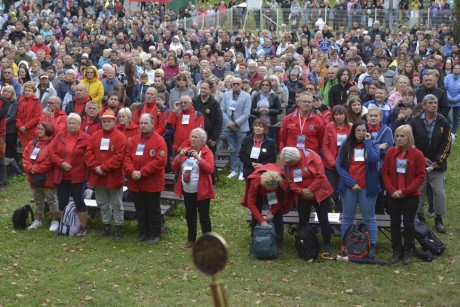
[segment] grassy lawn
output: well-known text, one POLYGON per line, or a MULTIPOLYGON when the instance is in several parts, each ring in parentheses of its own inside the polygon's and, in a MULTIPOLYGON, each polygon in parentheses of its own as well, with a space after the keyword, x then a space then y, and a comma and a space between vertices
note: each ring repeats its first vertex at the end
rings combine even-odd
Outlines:
MULTIPOLYGON (((77 305, 114 306, 131 305, 162 306, 181 305, 209 306, 213 303, 208 287, 211 279, 197 271, 191 260, 191 251, 182 251, 179 246, 187 239, 183 205, 178 206, 166 217, 169 232, 156 247, 131 243, 137 234, 137 222, 127 222, 124 228, 125 236, 121 242, 116 243, 99 235, 102 223, 98 219, 90 221, 90 234, 83 239, 56 236, 47 230, 50 221, 41 229, 34 231, 14 231, 10 218, 15 208, 30 201, 31 194, 24 178, 15 178, 9 181, 7 192, 0 195, 0 306, 77 305)), ((409 266, 373 266, 331 261, 322 261, 307 263, 297 258, 292 235, 285 233, 285 247, 279 259, 272 261, 260 261, 249 258, 249 230, 245 221, 248 210, 239 205, 243 190, 243 183, 229 180, 222 175, 218 184, 218 198, 213 202, 212 211, 213 229, 227 240, 229 247, 229 264, 220 276, 226 283, 229 306, 250 306, 257 305, 280 306, 341 305, 393 306, 397 305, 450 306, 460 306, 459 277, 460 226, 456 224, 460 217, 459 193, 458 189, 460 165, 457 153, 459 148, 457 143, 449 160, 448 185, 448 216, 444 219, 448 233, 439 237, 447 244, 447 252, 432 263, 416 262, 409 266)), ((380 235, 377 254, 380 259, 389 260, 391 246, 389 241, 380 235)), ((340 244, 339 238, 334 237, 334 246, 337 251, 340 244)), ((433 219, 427 222, 433 227, 433 219)))

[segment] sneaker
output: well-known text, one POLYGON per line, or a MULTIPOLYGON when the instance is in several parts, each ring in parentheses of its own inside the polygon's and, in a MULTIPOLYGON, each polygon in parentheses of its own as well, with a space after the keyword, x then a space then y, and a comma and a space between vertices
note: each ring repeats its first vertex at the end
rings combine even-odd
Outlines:
POLYGON ((401 258, 401 250, 397 248, 398 249, 393 249, 393 253, 391 259, 390 258, 390 263, 395 264, 399 262, 401 258))
POLYGON ((435 218, 436 215, 434 211, 428 213, 428 218, 435 218))
POLYGON ((81 227, 79 232, 75 235, 78 237, 82 237, 87 235, 88 233, 87 227, 81 227))
POLYGON ((229 178, 233 178, 238 176, 238 173, 234 171, 233 171, 226 177, 229 178))
POLYGON ((160 239, 160 237, 153 237, 149 239, 147 243, 150 245, 154 245, 158 243, 159 243, 160 239))
POLYGON ((33 223, 27 228, 30 230, 38 228, 42 226, 42 222, 39 220, 34 220, 33 223))
POLYGON ((239 180, 241 181, 244 180, 243 174, 244 173, 240 172, 238 179, 239 180))
POLYGON ((193 247, 195 243, 194 241, 188 241, 184 243, 181 247, 183 250, 193 247))
POLYGON ((375 244, 371 244, 371 246, 368 253, 368 258, 371 259, 375 259, 376 257, 376 248, 375 244))
POLYGON ((56 232, 58 230, 59 226, 59 221, 52 221, 52 222, 50 226, 49 231, 54 232, 56 232))

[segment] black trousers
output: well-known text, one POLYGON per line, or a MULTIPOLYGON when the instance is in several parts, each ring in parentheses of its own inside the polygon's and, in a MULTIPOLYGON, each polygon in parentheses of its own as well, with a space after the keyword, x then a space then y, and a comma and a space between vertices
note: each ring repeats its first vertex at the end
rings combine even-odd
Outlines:
POLYGON ((84 191, 85 183, 73 183, 69 180, 62 180, 60 184, 57 185, 57 194, 59 206, 59 211, 64 211, 69 201, 71 195, 76 206, 78 212, 86 212, 87 208, 84 199, 84 191))
POLYGON ((202 234, 213 231, 212 230, 211 222, 209 213, 210 207, 210 199, 208 199, 197 201, 197 193, 189 193, 183 192, 186 212, 186 220, 188 229, 188 233, 187 237, 189 241, 195 242, 197 235, 197 211, 198 211, 200 222, 202 234))
POLYGON ((332 170, 327 168, 325 168, 325 172, 326 176, 334 191, 334 192, 331 196, 331 197, 334 202, 334 206, 335 212, 340 213, 344 212, 343 211, 342 206, 342 201, 340 195, 337 190, 338 188, 339 176, 336 170, 332 170))
POLYGON ((399 249, 403 248, 404 250, 409 251, 415 246, 415 230, 414 221, 418 207, 419 197, 414 195, 413 197, 397 198, 388 197, 388 210, 390 214, 391 233, 392 249, 399 249), (402 216, 404 228, 403 234, 401 234, 401 230, 400 226, 401 222, 401 216, 402 216), (404 237, 404 246, 402 242, 402 236, 404 237))
POLYGON ((17 144, 18 138, 17 133, 7 133, 6 136, 5 140, 6 148, 6 152, 5 157, 15 159, 17 163, 18 161, 17 144))
POLYGON ((160 236, 161 230, 161 213, 160 198, 161 192, 131 192, 134 201, 138 223, 139 235, 143 235, 152 238, 160 236))
POLYGON ((326 199, 319 203, 313 200, 299 199, 298 202, 299 228, 300 229, 305 226, 309 223, 309 219, 312 207, 314 206, 317 213, 318 219, 321 227, 321 231, 323 239, 325 245, 331 245, 331 230, 330 225, 328 220, 328 216, 329 198, 326 199))

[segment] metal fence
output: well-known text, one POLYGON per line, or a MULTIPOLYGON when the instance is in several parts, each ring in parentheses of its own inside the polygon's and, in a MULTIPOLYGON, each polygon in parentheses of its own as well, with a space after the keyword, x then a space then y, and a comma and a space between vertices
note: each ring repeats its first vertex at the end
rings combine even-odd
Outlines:
POLYGON ((183 22, 186 28, 191 27, 193 23, 196 23, 200 29, 220 26, 229 30, 234 29, 245 29, 253 31, 275 27, 277 30, 282 24, 286 25, 287 30, 294 30, 301 26, 306 25, 313 29, 317 21, 324 22, 330 27, 336 31, 341 25, 348 29, 356 22, 366 28, 371 27, 375 20, 379 21, 382 27, 386 27, 392 29, 397 28, 401 25, 406 25, 410 27, 417 23, 423 26, 436 27, 442 24, 454 24, 454 17, 451 10, 431 10, 433 9, 414 11, 416 10, 406 10, 394 9, 393 11, 382 9, 364 9, 340 10, 336 8, 327 9, 302 9, 299 14, 291 14, 291 10, 273 9, 266 8, 262 9, 250 9, 234 7, 228 9, 210 13, 203 13, 196 17, 179 19, 176 23, 183 22))

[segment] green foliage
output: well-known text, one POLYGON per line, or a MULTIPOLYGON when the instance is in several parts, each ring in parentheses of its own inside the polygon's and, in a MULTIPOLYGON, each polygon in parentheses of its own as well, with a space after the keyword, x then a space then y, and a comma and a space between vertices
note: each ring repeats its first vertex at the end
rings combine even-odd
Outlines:
POLYGON ((454 19, 455 21, 453 25, 454 35, 456 42, 457 40, 457 43, 460 38, 460 22, 459 24, 460 16, 460 0, 455 0, 454 3, 454 11, 453 9, 454 19))
MULTIPOLYGON (((70 306, 92 304, 96 306, 163 306, 178 305, 212 306, 209 284, 212 280, 199 272, 192 263, 190 250, 182 251, 179 246, 186 240, 185 210, 181 204, 166 217, 169 232, 157 246, 131 243, 137 234, 137 223, 133 221, 126 222, 124 229, 125 235, 120 243, 100 236, 101 224, 99 219, 90 221, 90 234, 84 238, 57 237, 48 231, 49 218, 43 228, 33 231, 14 231, 11 222, 11 216, 15 208, 30 201, 31 193, 24 178, 16 177, 9 181, 6 193, 0 194, 0 294, 0 306, 14 306, 63 305, 70 306)), ((421 305, 459 305, 459 233, 459 171, 458 144, 449 159, 449 170, 447 179, 448 195, 448 214, 445 221, 448 234, 440 236, 447 246, 447 253, 432 263, 415 262, 409 266, 398 265, 389 267, 360 265, 326 260, 310 263, 299 260, 296 254, 292 235, 285 233, 285 245, 279 259, 272 261, 259 261, 249 257, 250 232, 246 222, 248 210, 239 205, 244 188, 243 182, 226 179, 224 173, 219 173, 218 196, 212 203, 211 216, 214 231, 220 234, 227 240, 229 251, 229 263, 219 277, 226 282, 226 291, 230 306, 251 306, 255 305, 282 306, 304 306, 311 305, 338 306, 363 305, 372 306, 405 304, 410 306, 421 305)), ((380 235, 378 246, 378 258, 387 260, 390 256, 391 243, 380 235)), ((340 246, 340 238, 334 237, 334 247, 337 252, 340 246)), ((428 220, 430 227, 434 227, 433 220, 428 220)))

